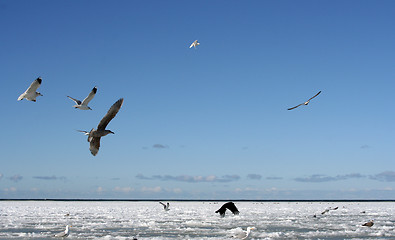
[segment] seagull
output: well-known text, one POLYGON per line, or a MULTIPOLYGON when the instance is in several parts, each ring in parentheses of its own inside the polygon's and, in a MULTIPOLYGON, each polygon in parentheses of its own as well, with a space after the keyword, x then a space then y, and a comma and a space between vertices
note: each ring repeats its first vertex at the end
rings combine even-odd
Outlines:
POLYGON ((158 202, 162 205, 163 205, 165 211, 169 211, 170 210, 169 208, 169 204, 167 201, 167 204, 165 204, 161 202, 158 202))
POLYGON ((66 227, 65 231, 62 232, 54 235, 54 237, 59 237, 64 238, 68 236, 69 236, 70 231, 69 230, 70 226, 71 227, 73 226, 66 225, 66 227))
POLYGON ((189 48, 195 47, 194 48, 196 49, 197 46, 201 44, 197 41, 199 40, 195 40, 190 46, 189 48))
POLYGON ((37 79, 33 81, 27 90, 19 96, 17 100, 19 101, 23 99, 26 99, 30 101, 36 102, 36 97, 39 96, 44 96, 40 93, 35 91, 41 86, 42 81, 41 77, 38 77, 37 79))
POLYGON ((235 238, 243 239, 247 239, 249 237, 251 230, 255 230, 257 228, 253 227, 248 227, 246 231, 242 231, 237 233, 234 235, 232 236, 235 238))
POLYGON ((238 215, 239 213, 238 209, 237 208, 233 202, 228 202, 224 204, 223 204, 220 209, 219 209, 214 213, 220 213, 220 216, 223 217, 225 216, 226 209, 229 209, 234 215, 238 215))
POLYGON ((318 93, 309 99, 307 101, 296 106, 291 108, 288 108, 288 110, 291 110, 296 108, 302 105, 308 105, 310 101, 311 100, 317 96, 322 92, 320 90, 318 93))
POLYGON ((81 102, 80 100, 73 98, 69 96, 66 96, 75 102, 77 104, 72 107, 77 108, 83 110, 93 110, 88 106, 87 106, 89 102, 93 99, 97 91, 97 89, 98 88, 94 87, 87 97, 81 102))
POLYGON ((90 142, 90 149, 92 156, 96 156, 99 150, 100 146, 100 138, 109 134, 114 134, 114 132, 105 129, 109 123, 116 115, 120 109, 123 103, 123 98, 120 98, 119 100, 114 103, 108 111, 107 113, 102 119, 98 125, 96 131, 93 127, 90 132, 78 130, 85 133, 85 135, 88 135, 88 142, 90 142))
POLYGON ((363 226, 372 227, 374 224, 373 220, 371 220, 367 222, 362 225, 363 226))

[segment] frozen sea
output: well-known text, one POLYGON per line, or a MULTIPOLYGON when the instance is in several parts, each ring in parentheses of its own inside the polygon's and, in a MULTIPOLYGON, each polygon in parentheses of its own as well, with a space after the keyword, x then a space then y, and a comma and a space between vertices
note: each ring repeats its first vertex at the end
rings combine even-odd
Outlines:
POLYGON ((135 237, 139 239, 231 239, 235 233, 250 226, 255 226, 256 230, 252 232, 250 239, 395 239, 395 202, 243 202, 234 202, 240 211, 240 215, 233 215, 228 210, 224 219, 214 213, 224 202, 198 202, 176 201, 170 202, 170 211, 164 211, 163 207, 156 201, 0 201, 0 239, 55 239, 52 235, 64 231, 66 224, 73 225, 68 239, 131 239, 135 237), (371 228, 360 226, 366 222, 373 219, 375 223, 371 228), (325 214, 321 214, 325 209, 339 207, 325 214))

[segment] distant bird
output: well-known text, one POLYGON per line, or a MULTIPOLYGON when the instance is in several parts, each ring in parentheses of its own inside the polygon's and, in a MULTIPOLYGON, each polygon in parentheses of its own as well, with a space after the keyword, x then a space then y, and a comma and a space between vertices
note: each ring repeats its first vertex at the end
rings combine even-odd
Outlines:
POLYGON ((77 104, 72 107, 77 108, 83 110, 92 110, 88 105, 88 104, 94 97, 97 91, 97 89, 98 88, 94 87, 87 97, 81 102, 80 100, 73 98, 69 96, 66 96, 75 102, 77 104))
POLYGON ((195 40, 190 46, 189 48, 195 47, 193 48, 195 48, 199 45, 201 44, 197 41, 199 40, 195 40))
POLYGON ((325 210, 321 213, 322 215, 328 212, 329 212, 330 209, 327 209, 325 210))
POLYGON ((367 222, 362 225, 363 226, 372 227, 374 225, 374 221, 372 220, 371 220, 367 222))
POLYGON ((59 237, 64 238, 68 236, 69 236, 70 231, 69 228, 73 226, 71 226, 67 225, 65 231, 62 232, 54 235, 54 237, 59 237))
POLYGON ((317 96, 322 92, 320 90, 318 93, 309 99, 307 101, 296 106, 291 108, 288 108, 288 110, 291 110, 296 108, 302 105, 308 105, 310 101, 311 100, 317 96))
POLYGON ((113 104, 106 114, 102 119, 98 125, 96 131, 93 127, 92 130, 89 132, 79 130, 89 136, 88 137, 88 142, 90 142, 90 150, 92 155, 94 156, 98 153, 100 146, 100 138, 109 134, 114 134, 114 132, 105 129, 109 123, 116 115, 120 109, 123 103, 123 98, 121 98, 113 104))
POLYGON ((223 217, 225 216, 226 209, 230 210, 234 215, 238 215, 239 213, 238 209, 237 208, 233 202, 228 202, 224 204, 223 204, 220 209, 219 209, 214 213, 220 213, 220 216, 223 217))
POLYGON ((251 232, 251 230, 255 230, 257 228, 253 227, 248 227, 246 231, 239 232, 232 236, 235 238, 243 239, 247 239, 249 236, 251 232))
POLYGON ((37 79, 33 81, 27 90, 19 96, 17 100, 19 101, 23 99, 26 99, 30 101, 36 102, 36 97, 39 96, 44 96, 40 93, 35 91, 41 86, 42 81, 41 77, 38 77, 37 79))
POLYGON ((167 201, 167 204, 165 204, 161 202, 158 202, 162 205, 163 205, 165 211, 169 211, 170 210, 169 208, 169 204, 167 201))

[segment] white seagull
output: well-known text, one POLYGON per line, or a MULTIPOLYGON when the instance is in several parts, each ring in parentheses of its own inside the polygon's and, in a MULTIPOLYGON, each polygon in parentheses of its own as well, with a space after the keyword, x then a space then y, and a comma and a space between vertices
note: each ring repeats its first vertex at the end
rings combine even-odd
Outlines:
POLYGON ((120 109, 123 103, 123 98, 121 98, 113 104, 106 114, 102 119, 98 125, 96 131, 93 127, 90 132, 78 130, 78 131, 83 132, 87 135, 88 135, 88 142, 90 142, 90 150, 92 155, 94 156, 98 153, 100 146, 100 141, 101 137, 105 136, 111 133, 114 134, 114 132, 105 129, 109 123, 116 115, 120 109))
POLYGON ((69 96, 66 96, 75 102, 77 104, 72 107, 77 108, 83 110, 92 110, 88 105, 88 104, 94 97, 97 91, 97 89, 98 88, 94 87, 87 97, 81 102, 80 100, 73 98, 69 96))
POLYGON ((26 99, 30 101, 36 102, 36 97, 39 96, 44 96, 40 93, 35 91, 41 86, 42 81, 41 77, 38 77, 37 79, 33 81, 27 90, 19 96, 17 100, 19 101, 23 99, 26 99))
POLYGON ((195 47, 193 48, 195 48, 199 45, 201 44, 197 41, 199 40, 195 40, 190 46, 189 48, 195 47))
POLYGON ((317 96, 322 92, 320 90, 318 93, 309 99, 307 101, 296 106, 291 108, 288 108, 288 110, 291 110, 296 108, 302 105, 308 105, 310 101, 311 100, 317 96))
POLYGON ((170 210, 169 208, 169 204, 167 201, 167 204, 165 204, 161 202, 158 202, 162 205, 163 205, 165 211, 169 211, 170 210))
POLYGON ((70 231, 69 228, 73 226, 66 225, 66 227, 65 231, 62 232, 54 235, 54 237, 59 237, 64 238, 68 236, 69 236, 70 231))
POLYGON ((243 239, 247 239, 249 236, 251 232, 251 230, 255 230, 257 228, 253 227, 248 227, 246 231, 242 231, 237 233, 234 235, 232 236, 235 238, 243 239))

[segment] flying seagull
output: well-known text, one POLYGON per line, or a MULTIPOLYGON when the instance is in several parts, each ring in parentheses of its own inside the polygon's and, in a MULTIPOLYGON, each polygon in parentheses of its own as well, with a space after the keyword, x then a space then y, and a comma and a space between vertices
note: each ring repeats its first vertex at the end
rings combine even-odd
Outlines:
POLYGON ((249 236, 251 232, 251 230, 255 230, 257 228, 253 227, 248 227, 246 231, 242 231, 238 232, 234 235, 232 236, 235 238, 243 239, 247 239, 249 236))
POLYGON ((100 141, 101 137, 105 136, 111 133, 114 134, 114 132, 105 129, 109 123, 116 115, 120 109, 123 103, 123 98, 120 98, 119 100, 114 103, 108 111, 107 113, 102 119, 98 125, 96 131, 93 127, 89 133, 86 131, 80 131, 85 133, 85 135, 88 135, 88 142, 90 142, 90 150, 92 155, 94 156, 98 153, 100 146, 100 141))
POLYGON ((44 96, 40 93, 35 91, 41 86, 42 81, 41 77, 38 77, 37 79, 33 81, 27 90, 19 96, 17 100, 19 101, 23 99, 26 99, 30 101, 36 102, 36 97, 39 96, 44 96))
POLYGON ((363 226, 372 227, 374 224, 373 220, 371 220, 367 222, 362 225, 363 226))
POLYGON ((234 215, 238 215, 239 213, 238 209, 237 208, 233 202, 228 202, 224 204, 223 204, 220 209, 219 209, 214 213, 220 213, 221 217, 224 217, 225 215, 226 209, 230 210, 234 215))
POLYGON ((165 204, 161 202, 158 202, 162 205, 163 205, 165 211, 169 211, 170 210, 169 208, 169 204, 167 201, 167 204, 165 204))
POLYGON ((197 41, 199 40, 195 40, 190 46, 189 48, 195 47, 194 48, 196 49, 197 46, 201 44, 197 41))
POLYGON ((288 108, 288 110, 291 110, 296 108, 302 105, 308 105, 310 101, 311 100, 317 96, 322 92, 320 90, 318 93, 309 99, 307 101, 296 106, 291 108, 288 108))
POLYGON ((54 237, 58 237, 65 238, 65 237, 69 236, 70 231, 69 230, 70 226, 71 228, 72 226, 67 225, 65 231, 62 232, 54 235, 54 237))
POLYGON ((75 102, 77 104, 72 107, 77 108, 83 110, 92 110, 88 105, 88 104, 94 97, 97 91, 97 89, 98 88, 94 87, 87 97, 81 102, 80 100, 73 98, 69 96, 66 96, 75 102))

